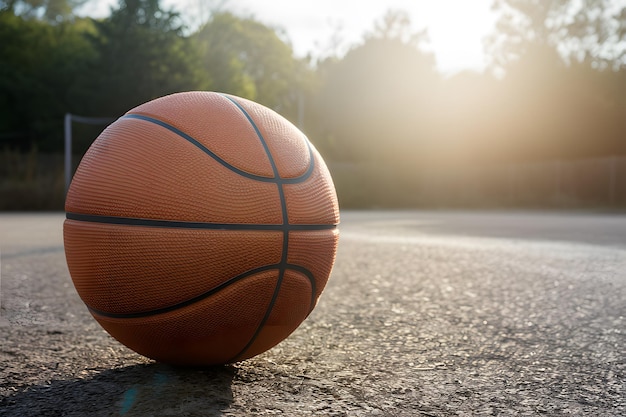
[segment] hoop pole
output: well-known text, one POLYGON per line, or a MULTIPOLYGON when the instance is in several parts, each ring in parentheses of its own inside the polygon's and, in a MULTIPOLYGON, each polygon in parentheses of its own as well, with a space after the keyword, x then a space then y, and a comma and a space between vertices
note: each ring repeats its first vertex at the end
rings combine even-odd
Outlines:
POLYGON ((65 155, 65 193, 66 195, 69 188, 72 172, 72 160, 71 156, 72 148, 72 135, 71 131, 72 115, 66 112, 64 122, 64 139, 65 143, 64 147, 65 155))
POLYGON ((114 121, 116 118, 93 117, 87 117, 75 115, 66 112, 64 120, 64 134, 65 148, 64 146, 65 160, 65 194, 67 194, 72 176, 72 121, 87 124, 98 124, 107 125, 114 121))

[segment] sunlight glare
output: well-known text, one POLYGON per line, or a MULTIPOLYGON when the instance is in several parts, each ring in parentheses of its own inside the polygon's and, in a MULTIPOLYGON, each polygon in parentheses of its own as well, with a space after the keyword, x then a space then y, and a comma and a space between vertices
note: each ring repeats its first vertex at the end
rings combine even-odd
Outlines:
MULTIPOLYGON (((340 52, 345 52, 352 46, 361 42, 364 34, 372 30, 375 24, 390 10, 401 10, 409 13, 414 30, 427 29, 430 42, 429 49, 435 54, 438 70, 448 74, 468 69, 481 71, 485 65, 483 38, 493 30, 496 17, 490 9, 492 0, 440 0, 436 1, 414 0, 391 0, 383 2, 368 0, 276 0, 261 2, 254 0, 226 0, 222 2, 211 0, 162 0, 163 6, 176 8, 193 25, 198 16, 208 16, 205 11, 197 8, 210 8, 220 3, 224 9, 251 16, 266 24, 283 29, 293 45, 295 53, 300 56, 311 54, 315 56, 326 55, 334 37, 338 37, 341 42, 340 52)), ((116 5, 117 0, 90 0, 83 6, 82 13, 96 17, 102 17, 108 14, 109 8, 116 5)))
POLYGON ((415 23, 427 25, 431 47, 436 56, 438 67, 445 72, 453 72, 465 69, 481 69, 485 66, 483 47, 483 40, 493 28, 495 23, 495 16, 489 11, 489 1, 475 1, 471 2, 459 0, 442 0, 435 2, 419 2, 423 9, 424 21, 417 16, 415 23))

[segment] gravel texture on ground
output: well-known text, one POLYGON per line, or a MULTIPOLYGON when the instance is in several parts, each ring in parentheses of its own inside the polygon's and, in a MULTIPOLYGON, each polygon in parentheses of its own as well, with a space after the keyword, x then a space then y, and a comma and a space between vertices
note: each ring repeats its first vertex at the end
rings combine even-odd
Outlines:
POLYGON ((63 214, 0 214, 1 273, 0 301, 0 416, 246 416, 250 415, 403 416, 545 415, 550 416, 626 416, 626 216, 557 213, 377 212, 342 212, 340 247, 333 275, 316 309, 294 334, 270 351, 241 363, 205 369, 172 367, 145 359, 116 342, 93 320, 74 289, 66 267, 61 236, 63 214))

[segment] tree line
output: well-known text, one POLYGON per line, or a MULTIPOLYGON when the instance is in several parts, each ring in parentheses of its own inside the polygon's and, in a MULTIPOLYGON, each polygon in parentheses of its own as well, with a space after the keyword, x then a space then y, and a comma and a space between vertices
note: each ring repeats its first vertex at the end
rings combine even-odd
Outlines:
MULTIPOLYGON (((69 0, 0 0, 0 147, 45 152, 61 152, 63 114, 116 118, 132 107, 162 95, 185 90, 216 90, 249 98, 274 109, 302 128, 329 161, 380 163, 396 166, 422 164, 511 162, 626 154, 626 6, 607 0, 563 0, 548 2, 537 0, 494 0, 493 7, 501 14, 495 31, 485 44, 491 61, 485 72, 463 72, 448 77, 437 72, 435 57, 424 48, 427 33, 414 29, 406 12, 390 11, 344 55, 318 59, 297 57, 284 34, 248 16, 240 16, 225 9, 213 11, 206 22, 190 33, 177 10, 163 8, 159 0, 123 0, 103 19, 80 18, 71 14, 78 2, 69 0)), ((77 126, 77 153, 83 152, 98 132, 95 127, 77 126)))

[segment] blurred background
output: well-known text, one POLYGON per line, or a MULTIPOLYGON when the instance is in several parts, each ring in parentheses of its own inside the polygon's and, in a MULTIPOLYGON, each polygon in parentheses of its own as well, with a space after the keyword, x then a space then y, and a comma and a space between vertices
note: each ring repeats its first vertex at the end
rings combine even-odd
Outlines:
POLYGON ((106 124, 101 119, 113 120, 138 104, 170 93, 188 90, 220 91, 252 99, 281 113, 304 131, 324 157, 331 170, 342 208, 555 208, 624 210, 626 206, 626 0, 564 0, 402 1, 378 2, 343 0, 253 2, 241 0, 189 0, 183 4, 154 0, 0 0, 0 210, 62 210, 64 199, 64 122, 66 114, 78 116, 71 124, 73 168, 106 124))

